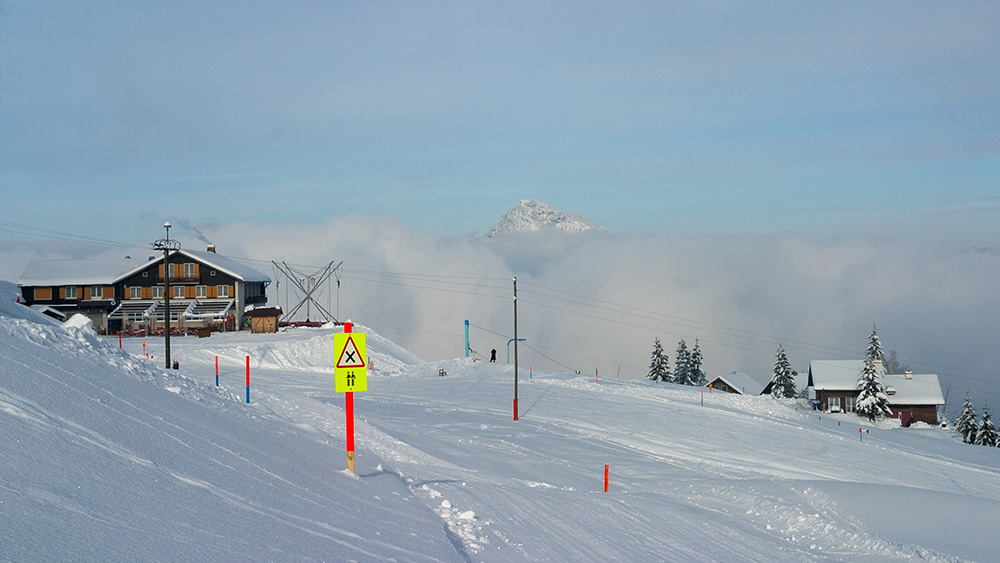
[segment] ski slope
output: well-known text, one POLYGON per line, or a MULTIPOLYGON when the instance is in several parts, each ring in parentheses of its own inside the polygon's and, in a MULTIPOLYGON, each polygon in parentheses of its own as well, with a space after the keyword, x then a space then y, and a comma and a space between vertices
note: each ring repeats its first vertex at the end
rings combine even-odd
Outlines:
POLYGON ((142 356, 142 339, 101 339, 85 328, 42 325, 7 298, 0 307, 0 560, 537 561, 926 561, 994 560, 993 518, 1000 508, 1000 450, 959 444, 939 428, 873 428, 860 440, 856 418, 820 416, 789 401, 711 393, 663 384, 603 380, 572 374, 522 372, 519 381, 520 421, 512 421, 513 373, 510 365, 454 360, 429 364, 366 329, 371 370, 368 392, 356 393, 357 475, 346 472, 343 395, 333 392, 332 328, 291 330, 274 335, 234 333, 172 339, 172 358, 180 361, 180 370, 163 370, 162 340, 146 340, 152 360, 142 356), (251 356, 251 404, 245 404, 245 356, 251 356), (605 464, 610 465, 610 492, 603 492, 605 464), (215 357, 220 358, 220 387, 215 386, 215 357))

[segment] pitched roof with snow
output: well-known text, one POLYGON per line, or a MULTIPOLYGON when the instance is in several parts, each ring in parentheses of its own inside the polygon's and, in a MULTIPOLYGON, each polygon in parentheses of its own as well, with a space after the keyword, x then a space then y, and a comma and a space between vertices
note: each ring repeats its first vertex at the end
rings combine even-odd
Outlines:
MULTIPOLYGON (((140 261, 124 259, 116 260, 49 260, 33 261, 28 263, 18 282, 18 286, 27 286, 110 285, 116 282, 122 273, 136 266, 140 261)), ((141 263, 142 267, 146 265, 145 261, 141 263)))
MULTIPOLYGON (((894 389, 894 394, 888 396, 890 405, 944 405, 944 400, 937 374, 912 374, 909 378, 904 374, 882 374, 882 383, 884 387, 894 389)), ((810 361, 809 374, 809 382, 816 390, 837 391, 854 390, 858 388, 858 379, 863 369, 864 360, 840 360, 810 361)))
MULTIPOLYGON (((18 282, 18 286, 111 285, 149 266, 151 261, 142 261, 126 259, 117 260, 46 260, 29 262, 18 282)), ((183 255, 198 261, 244 282, 271 282, 270 277, 233 259, 209 251, 194 251, 181 249, 171 256, 183 255)))
POLYGON ((903 374, 884 374, 883 379, 883 385, 887 388, 894 388, 895 394, 887 396, 890 406, 895 405, 944 405, 945 402, 937 374, 912 374, 909 379, 903 374))
POLYGON ((730 387, 741 392, 742 394, 751 395, 758 395, 762 392, 764 385, 758 382, 745 373, 740 372, 721 375, 716 377, 711 381, 721 380, 730 387))
POLYGON ((857 388, 858 379, 864 364, 863 360, 832 360, 822 361, 812 360, 809 365, 809 385, 818 390, 853 390, 857 388))

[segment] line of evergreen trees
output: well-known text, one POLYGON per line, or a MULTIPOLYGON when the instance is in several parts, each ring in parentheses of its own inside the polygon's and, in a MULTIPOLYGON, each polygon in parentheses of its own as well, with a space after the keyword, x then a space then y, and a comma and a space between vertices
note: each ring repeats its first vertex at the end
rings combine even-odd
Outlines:
POLYGON ((962 437, 963 443, 993 447, 1000 447, 1000 435, 991 420, 987 401, 984 407, 981 420, 977 423, 977 416, 972 402, 971 395, 967 395, 965 402, 961 411, 954 422, 954 432, 962 437))
POLYGON ((699 386, 707 383, 707 376, 702 368, 703 362, 703 357, 698 340, 696 340, 693 348, 689 349, 684 339, 679 342, 675 357, 675 365, 672 373, 669 365, 668 358, 658 337, 653 340, 654 342, 647 379, 694 386, 699 386))

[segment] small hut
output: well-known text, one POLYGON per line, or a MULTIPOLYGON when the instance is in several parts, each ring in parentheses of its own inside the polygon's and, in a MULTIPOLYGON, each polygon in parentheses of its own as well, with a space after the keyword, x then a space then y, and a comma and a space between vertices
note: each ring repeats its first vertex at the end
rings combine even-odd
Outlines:
POLYGON ((264 308, 258 308, 245 312, 244 316, 250 319, 251 333, 274 333, 278 332, 278 323, 283 311, 280 307, 266 307, 264 308))

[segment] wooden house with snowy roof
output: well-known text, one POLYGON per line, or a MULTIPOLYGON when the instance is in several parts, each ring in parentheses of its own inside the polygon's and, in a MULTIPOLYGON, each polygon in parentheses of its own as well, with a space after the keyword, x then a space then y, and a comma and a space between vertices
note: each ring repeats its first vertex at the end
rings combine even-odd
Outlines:
POLYGON ((718 376, 712 379, 706 386, 713 390, 717 390, 735 394, 754 395, 760 395, 764 386, 745 373, 732 371, 731 373, 718 376))
MULTIPOLYGON (((909 426, 909 421, 914 420, 934 425, 938 424, 938 408, 945 404, 937 374, 916 374, 909 372, 902 374, 886 374, 879 361, 876 366, 887 395, 892 416, 900 418, 904 426, 909 426)), ((854 412, 857 399, 860 394, 858 381, 864 366, 864 360, 837 360, 817 361, 810 361, 807 383, 810 397, 819 409, 828 412, 854 412)))
POLYGON ((266 288, 271 280, 267 275, 228 257, 218 255, 212 245, 205 251, 177 250, 171 251, 166 273, 162 253, 144 262, 129 259, 117 260, 63 260, 35 261, 28 264, 18 283, 21 301, 30 306, 44 305, 68 315, 80 313, 90 318, 98 332, 106 333, 121 330, 162 331, 165 324, 164 274, 168 277, 170 292, 170 324, 173 329, 181 331, 198 328, 236 329, 242 326, 244 307, 266 303, 266 288))

